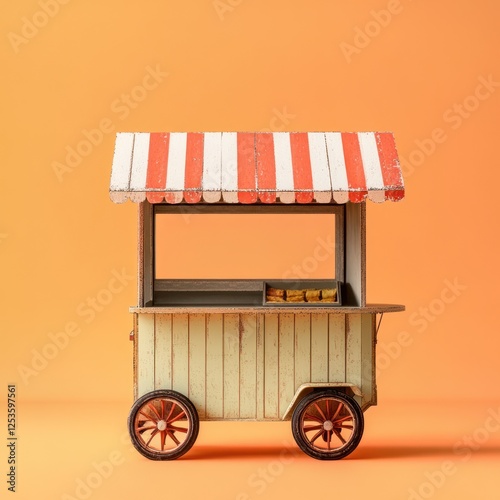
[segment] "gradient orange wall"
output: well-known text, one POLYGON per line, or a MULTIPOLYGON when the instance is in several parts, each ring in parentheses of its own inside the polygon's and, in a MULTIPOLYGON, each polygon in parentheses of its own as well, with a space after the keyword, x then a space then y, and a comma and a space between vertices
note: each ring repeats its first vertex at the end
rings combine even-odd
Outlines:
MULTIPOLYGON (((2 141, 0 247, 2 321, 0 379, 16 383, 24 400, 131 400, 132 391, 132 346, 127 337, 133 323, 127 307, 136 303, 136 205, 113 205, 107 195, 115 131, 317 130, 346 131, 393 130, 404 167, 407 196, 403 203, 368 204, 368 300, 406 304, 407 312, 385 316, 380 332, 379 392, 382 398, 470 398, 499 396, 497 294, 498 282, 498 134, 500 103, 499 2, 376 0, 362 2, 265 0, 222 0, 121 2, 29 1, 6 5, 2 19, 2 141)), ((305 244, 296 255, 299 263, 312 252, 305 244)), ((320 223, 312 231, 322 237, 320 223)))

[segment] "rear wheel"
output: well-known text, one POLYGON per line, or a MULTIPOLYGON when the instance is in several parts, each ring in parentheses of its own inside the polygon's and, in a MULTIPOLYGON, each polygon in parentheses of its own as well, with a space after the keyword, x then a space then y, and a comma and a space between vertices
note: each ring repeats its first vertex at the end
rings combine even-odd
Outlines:
POLYGON ((351 397, 339 392, 326 390, 324 391, 310 393, 301 400, 295 409, 292 416, 292 433, 298 445, 303 452, 316 459, 323 460, 332 460, 344 458, 356 448, 362 437, 364 425, 363 413, 357 402, 351 397))
POLYGON ((193 445, 198 435, 199 427, 199 420, 197 412, 191 401, 183 395, 175 391, 167 390, 158 390, 149 393, 138 399, 132 407, 128 420, 128 426, 133 446, 144 456, 153 460, 170 460, 177 459, 188 451, 193 445))

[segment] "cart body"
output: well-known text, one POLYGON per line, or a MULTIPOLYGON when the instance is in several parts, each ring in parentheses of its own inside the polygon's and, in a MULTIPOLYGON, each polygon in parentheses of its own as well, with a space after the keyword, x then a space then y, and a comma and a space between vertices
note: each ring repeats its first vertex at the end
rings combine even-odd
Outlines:
POLYGON ((292 430, 299 446, 313 458, 328 459, 343 458, 358 445, 363 429, 362 411, 377 403, 376 358, 377 314, 405 310, 401 305, 365 304, 366 198, 378 201, 402 199, 404 190, 392 134, 299 133, 295 134, 238 133, 172 134, 118 134, 111 183, 112 201, 121 202, 130 199, 139 203, 139 231, 138 306, 130 308, 134 318, 134 404, 128 422, 133 443, 144 456, 153 459, 176 459, 189 449, 197 437, 199 420, 292 420, 292 430), (333 213, 335 217, 336 253, 334 273, 344 297, 335 304, 270 304, 258 298, 266 286, 265 281, 219 280, 192 282, 158 279, 155 275, 155 216, 170 213, 333 213))

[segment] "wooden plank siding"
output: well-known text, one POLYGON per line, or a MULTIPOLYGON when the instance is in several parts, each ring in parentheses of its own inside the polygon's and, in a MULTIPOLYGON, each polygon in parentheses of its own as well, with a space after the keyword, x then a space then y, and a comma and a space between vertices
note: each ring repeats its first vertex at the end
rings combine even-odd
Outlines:
POLYGON ((278 404, 278 417, 284 414, 288 406, 292 400, 295 393, 294 381, 295 377, 295 358, 294 345, 295 335, 294 314, 279 314, 279 321, 278 350, 278 395, 279 399, 278 404))
POLYGON ((223 317, 223 335, 224 339, 223 346, 223 377, 224 381, 223 392, 223 407, 224 413, 223 415, 225 419, 237 419, 239 416, 239 404, 240 396, 239 392, 240 362, 240 345, 239 318, 239 314, 225 314, 223 317))
POLYGON ((206 372, 206 328, 205 324, 206 314, 189 314, 189 342, 188 347, 189 365, 189 388, 188 397, 198 409, 199 417, 205 419, 206 372))
POLYGON ((208 314, 206 323, 207 327, 206 334, 206 384, 205 407, 207 419, 220 419, 224 417, 223 404, 224 385, 223 368, 223 314, 208 314))
POLYGON ((375 315, 361 314, 362 328, 361 352, 362 356, 362 379, 361 388, 363 395, 363 406, 377 405, 376 372, 376 320, 375 315))
POLYGON ((264 318, 264 419, 279 419, 279 414, 279 338, 279 314, 266 314, 264 318))
POLYGON ((155 350, 154 354, 155 364, 154 366, 155 370, 154 385, 155 389, 172 389, 172 345, 173 341, 172 334, 172 315, 157 315, 155 318, 155 350))
POLYGON ((189 397, 197 409, 201 420, 241 419, 246 420, 280 420, 293 398, 298 388, 305 383, 345 383, 357 385, 363 393, 361 403, 365 408, 376 402, 375 363, 375 314, 298 313, 260 313, 138 314, 138 330, 136 334, 136 375, 137 397, 156 389, 173 389, 189 397))
POLYGON ((138 397, 154 389, 155 369, 155 323, 157 315, 139 315, 138 320, 138 326, 137 347, 138 352, 137 369, 137 385, 138 397))

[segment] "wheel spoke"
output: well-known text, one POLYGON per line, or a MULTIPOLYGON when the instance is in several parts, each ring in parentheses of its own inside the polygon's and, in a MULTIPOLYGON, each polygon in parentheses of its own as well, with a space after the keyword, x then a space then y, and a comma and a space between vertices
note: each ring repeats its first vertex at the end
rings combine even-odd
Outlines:
POLYGON ((148 406, 153 412, 159 421, 161 418, 157 410, 153 404, 152 403, 148 403, 148 406))
POLYGON ((180 441, 178 440, 174 434, 174 433, 167 429, 167 431, 166 431, 171 438, 175 443, 178 447, 180 445, 180 441))
POLYGON ((161 399, 161 419, 164 419, 165 417, 165 400, 163 399, 161 399))
POLYGON ((324 421, 318 417, 308 414, 307 412, 304 417, 304 421, 307 420, 312 420, 317 422, 323 424, 324 421))
POLYGON ((146 444, 146 446, 150 446, 149 445, 152 440, 156 435, 159 432, 157 428, 154 428, 156 429, 152 432, 150 437, 146 444))
POLYGON ((168 422, 170 418, 173 413, 175 408, 177 405, 173 402, 171 402, 171 407, 168 415, 165 420, 168 422))
POLYGON ((313 437, 310 441, 311 444, 313 444, 316 439, 324 433, 323 429, 322 429, 318 431, 313 437))
POLYGON ((320 407, 319 406, 315 401, 314 404, 314 405, 318 412, 321 416, 323 419, 323 421, 326 421, 327 419, 324 414, 320 407))
POLYGON ((329 400, 330 399, 326 399, 326 416, 328 420, 330 416, 329 400))
POLYGON ((339 414, 344 405, 342 402, 339 402, 338 406, 331 420, 334 421, 339 414))
POLYGON ((140 427, 136 425, 135 430, 141 434, 146 431, 148 430, 152 430, 156 428, 156 425, 152 425, 147 427, 140 427))
POLYGON ((336 426, 336 428, 349 429, 351 430, 355 428, 351 425, 339 425, 341 426, 336 426))
POLYGON ((347 420, 352 420, 352 415, 347 415, 347 416, 339 418, 333 421, 334 425, 340 423, 341 423, 347 420))
POLYGON ((184 410, 180 410, 182 411, 177 415, 171 419, 167 421, 168 424, 172 423, 186 416, 184 410))
POLYGON ((150 415, 146 413, 141 409, 138 413, 142 415, 146 418, 146 421, 150 421, 154 422, 155 421, 150 415))
POLYGON ((339 430, 334 428, 333 430, 338 438, 339 438, 342 443, 342 444, 346 444, 346 441, 342 436, 339 430))
POLYGON ((333 432, 332 431, 328 431, 327 440, 327 444, 329 452, 331 449, 331 440, 333 432))
POLYGON ((321 424, 322 425, 304 426, 303 425, 303 430, 306 432, 316 430, 323 429, 323 425, 321 424))
POLYGON ((161 431, 160 435, 161 437, 161 451, 164 451, 165 446, 165 442, 167 433, 166 431, 161 431))
POLYGON ((169 430, 185 433, 189 432, 188 431, 188 430, 189 429, 185 428, 174 426, 169 425, 169 430))

